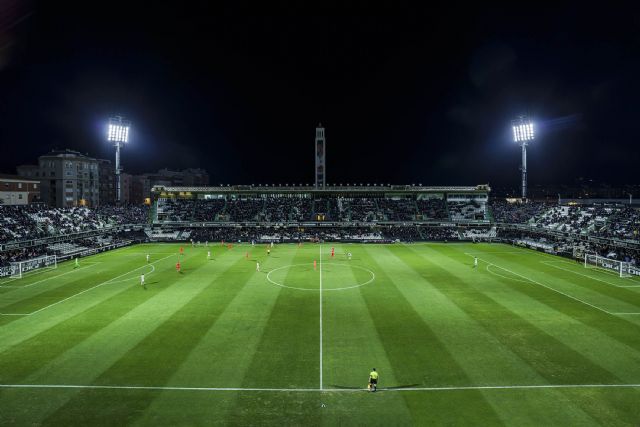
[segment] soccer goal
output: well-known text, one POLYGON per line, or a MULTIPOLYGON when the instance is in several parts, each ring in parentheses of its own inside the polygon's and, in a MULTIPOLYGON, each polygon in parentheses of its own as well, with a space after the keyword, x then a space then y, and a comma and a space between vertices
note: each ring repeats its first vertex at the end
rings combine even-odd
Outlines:
POLYGON ((585 268, 595 268, 602 269, 609 271, 616 272, 621 278, 627 277, 631 277, 630 263, 607 258, 594 254, 584 253, 584 264, 585 268))
POLYGON ((49 255, 23 261, 15 262, 10 264, 11 272, 10 278, 22 278, 24 274, 33 271, 46 268, 47 269, 53 269, 57 268, 57 257, 54 255, 49 255))

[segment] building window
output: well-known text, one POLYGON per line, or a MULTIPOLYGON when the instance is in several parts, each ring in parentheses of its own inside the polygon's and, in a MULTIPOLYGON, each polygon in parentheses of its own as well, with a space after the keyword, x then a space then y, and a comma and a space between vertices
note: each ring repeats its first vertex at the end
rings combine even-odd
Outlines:
POLYGON ((22 183, 18 183, 18 189, 22 189, 22 183))
POLYGON ((23 195, 22 194, 18 194, 18 199, 21 200, 23 199, 23 195))

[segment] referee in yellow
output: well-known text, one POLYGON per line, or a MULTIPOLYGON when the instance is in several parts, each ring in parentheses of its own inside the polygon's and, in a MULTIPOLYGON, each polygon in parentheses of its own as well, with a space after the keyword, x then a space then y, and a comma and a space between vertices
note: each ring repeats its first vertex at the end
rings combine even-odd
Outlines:
POLYGON ((377 373, 376 368, 373 368, 369 376, 369 382, 368 387, 371 392, 375 392, 377 388, 377 384, 379 376, 378 371, 377 373))

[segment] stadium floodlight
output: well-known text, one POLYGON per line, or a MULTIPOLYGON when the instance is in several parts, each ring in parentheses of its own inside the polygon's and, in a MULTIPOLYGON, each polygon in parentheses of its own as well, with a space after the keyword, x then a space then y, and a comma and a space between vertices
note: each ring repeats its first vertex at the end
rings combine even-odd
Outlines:
POLYGON ((121 175, 122 169, 120 165, 120 149, 129 142, 130 122, 119 116, 110 117, 107 132, 107 141, 113 144, 116 149, 115 166, 116 188, 116 198, 117 202, 121 202, 121 175))
POLYGON ((535 140, 535 135, 534 126, 531 120, 526 115, 521 115, 512 121, 512 128, 514 141, 520 145, 522 149, 522 162, 521 166, 522 178, 522 198, 524 202, 527 196, 527 171, 526 148, 530 141, 535 140))

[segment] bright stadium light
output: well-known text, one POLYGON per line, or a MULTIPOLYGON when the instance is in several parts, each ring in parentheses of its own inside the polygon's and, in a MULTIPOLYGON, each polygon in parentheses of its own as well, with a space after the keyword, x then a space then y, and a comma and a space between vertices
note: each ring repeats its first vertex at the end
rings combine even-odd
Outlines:
POLYGON ((527 195, 527 172, 526 149, 529 142, 535 140, 535 135, 534 126, 531 120, 524 115, 520 115, 516 119, 512 121, 513 140, 520 145, 522 149, 522 162, 521 166, 522 178, 522 198, 525 202, 527 195))
POLYGON ((117 202, 121 202, 121 175, 122 169, 120 165, 120 149, 129 142, 130 122, 119 116, 110 117, 107 132, 107 141, 113 144, 116 149, 115 165, 116 187, 116 198, 117 202))

